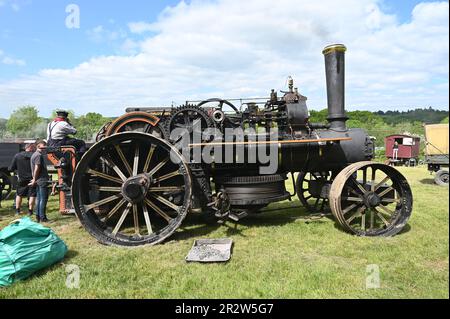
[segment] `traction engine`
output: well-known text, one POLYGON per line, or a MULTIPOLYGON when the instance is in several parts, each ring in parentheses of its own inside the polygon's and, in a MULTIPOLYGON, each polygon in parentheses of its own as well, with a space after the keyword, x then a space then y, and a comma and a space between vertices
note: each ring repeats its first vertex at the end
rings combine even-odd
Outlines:
POLYGON ((122 246, 152 245, 163 242, 179 228, 189 213, 209 214, 221 221, 232 220, 237 221, 249 215, 264 212, 264 208, 273 203, 289 200, 296 195, 309 213, 331 212, 339 226, 349 233, 360 236, 394 236, 404 228, 412 212, 412 193, 406 178, 394 168, 373 162, 374 142, 363 129, 348 129, 345 108, 345 46, 339 44, 326 47, 323 52, 325 57, 328 103, 328 123, 311 123, 307 104, 307 98, 299 93, 289 78, 289 91, 280 93, 272 90, 268 99, 245 100, 242 108, 235 107, 232 100, 212 99, 195 103, 191 102, 177 108, 131 108, 124 116, 104 126, 97 136, 97 141, 76 165, 72 180, 67 183, 71 188, 60 190, 71 193, 74 210, 84 228, 101 243, 122 246), (291 194, 285 189, 288 178, 293 178, 295 193, 291 194))

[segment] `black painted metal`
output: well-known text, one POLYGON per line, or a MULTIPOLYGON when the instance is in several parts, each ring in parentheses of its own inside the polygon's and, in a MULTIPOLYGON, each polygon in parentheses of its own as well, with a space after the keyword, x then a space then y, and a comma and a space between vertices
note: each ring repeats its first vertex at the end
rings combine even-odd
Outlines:
POLYGON ((333 45, 324 49, 326 75, 328 103, 328 120, 330 123, 330 129, 338 131, 346 131, 346 122, 348 119, 345 110, 345 46, 341 45, 333 45))

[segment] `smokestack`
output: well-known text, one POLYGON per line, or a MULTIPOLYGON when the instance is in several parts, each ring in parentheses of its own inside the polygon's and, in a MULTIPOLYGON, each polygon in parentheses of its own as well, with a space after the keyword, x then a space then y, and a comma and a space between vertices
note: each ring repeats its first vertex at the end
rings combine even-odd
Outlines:
POLYGON ((328 120, 330 124, 330 129, 337 131, 347 131, 346 122, 348 118, 345 111, 345 53, 347 49, 343 44, 335 44, 326 47, 323 51, 325 58, 327 88, 328 104, 328 120))

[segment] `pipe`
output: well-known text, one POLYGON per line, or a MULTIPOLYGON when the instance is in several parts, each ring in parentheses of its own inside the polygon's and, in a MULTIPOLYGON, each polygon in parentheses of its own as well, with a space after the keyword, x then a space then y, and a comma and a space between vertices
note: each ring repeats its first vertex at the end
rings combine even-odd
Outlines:
POLYGON ((330 129, 336 131, 347 131, 346 122, 348 118, 345 111, 345 53, 347 49, 343 44, 335 44, 326 47, 323 51, 325 58, 328 105, 328 117, 327 119, 330 124, 330 129))

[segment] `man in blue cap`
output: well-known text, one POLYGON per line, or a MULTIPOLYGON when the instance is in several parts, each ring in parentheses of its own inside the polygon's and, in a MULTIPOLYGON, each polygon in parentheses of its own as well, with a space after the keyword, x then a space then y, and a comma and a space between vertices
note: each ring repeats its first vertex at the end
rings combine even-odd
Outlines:
POLYGON ((78 153, 86 153, 86 146, 85 141, 69 137, 69 135, 73 135, 77 134, 77 130, 70 122, 69 117, 69 113, 64 110, 57 110, 57 116, 53 122, 49 123, 47 130, 47 142, 49 147, 74 146, 78 153))

